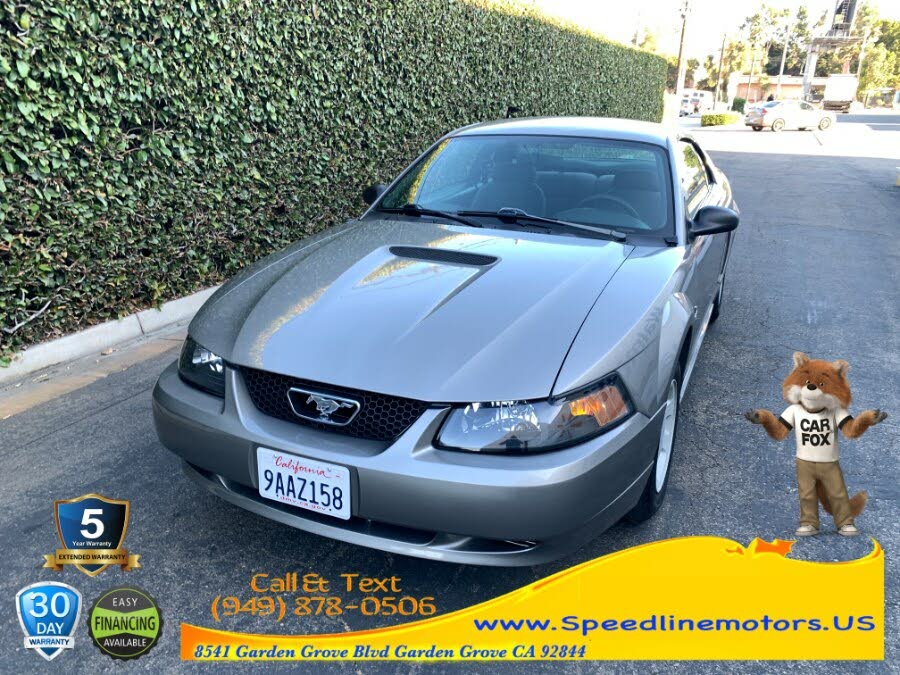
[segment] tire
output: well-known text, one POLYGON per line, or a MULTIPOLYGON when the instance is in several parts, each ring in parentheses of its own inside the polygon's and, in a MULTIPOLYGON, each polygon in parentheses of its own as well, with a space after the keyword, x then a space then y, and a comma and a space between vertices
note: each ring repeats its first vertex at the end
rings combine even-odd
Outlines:
POLYGON ((829 129, 832 123, 830 118, 826 117, 821 119, 818 125, 818 129, 823 131, 829 129))
POLYGON ((785 123, 783 119, 777 119, 772 122, 771 128, 773 132, 778 133, 782 131, 785 127, 785 123))
POLYGON ((753 131, 758 132, 762 130, 764 128, 761 126, 752 126, 753 131))
POLYGON ((673 371, 667 391, 667 399, 657 452, 648 480, 638 502, 624 518, 627 523, 634 525, 641 523, 649 519, 658 511, 664 500, 668 485, 677 432, 682 376, 680 364, 673 371), (669 417, 669 405, 674 405, 671 421, 669 417), (669 447, 663 455, 663 448, 665 443, 669 447), (665 465, 660 464, 664 461, 665 465))

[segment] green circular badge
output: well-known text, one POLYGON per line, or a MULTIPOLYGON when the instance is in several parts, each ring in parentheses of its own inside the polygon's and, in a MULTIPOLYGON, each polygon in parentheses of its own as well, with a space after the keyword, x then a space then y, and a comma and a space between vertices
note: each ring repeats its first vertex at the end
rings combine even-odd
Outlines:
POLYGON ((114 659, 131 660, 144 655, 157 643, 161 635, 163 622, 161 612, 155 600, 146 592, 133 587, 117 587, 104 592, 96 600, 91 608, 88 620, 89 633, 95 645, 104 653, 114 659))

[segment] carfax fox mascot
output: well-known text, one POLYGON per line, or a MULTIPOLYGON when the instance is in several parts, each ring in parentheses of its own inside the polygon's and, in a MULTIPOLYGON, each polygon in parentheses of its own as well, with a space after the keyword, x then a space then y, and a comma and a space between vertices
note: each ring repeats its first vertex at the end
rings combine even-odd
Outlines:
POLYGON ((745 417, 752 423, 762 425, 771 438, 781 441, 795 430, 797 452, 796 467, 800 505, 800 524, 796 531, 797 536, 811 536, 819 533, 818 500, 833 518, 840 535, 851 536, 859 533, 853 521, 863 510, 867 501, 867 492, 859 492, 850 499, 838 460, 838 428, 846 438, 857 438, 872 426, 884 420, 888 415, 880 410, 866 410, 855 419, 848 411, 851 401, 851 392, 847 375, 850 365, 844 360, 829 362, 810 358, 801 351, 793 354, 794 369, 783 382, 783 397, 791 405, 779 416, 762 409, 746 412, 745 417))

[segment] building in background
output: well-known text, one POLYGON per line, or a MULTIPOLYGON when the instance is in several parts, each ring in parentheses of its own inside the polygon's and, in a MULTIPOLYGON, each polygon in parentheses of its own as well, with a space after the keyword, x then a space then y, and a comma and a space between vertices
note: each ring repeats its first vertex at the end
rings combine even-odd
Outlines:
MULTIPOLYGON (((727 97, 729 104, 736 98, 742 98, 751 103, 766 99, 771 94, 780 99, 802 99, 804 90, 804 76, 783 75, 781 79, 781 94, 777 95, 777 77, 757 73, 753 75, 748 85, 748 73, 734 72, 728 76, 727 97)), ((828 77, 822 76, 810 78, 811 94, 812 101, 821 99, 828 77)))

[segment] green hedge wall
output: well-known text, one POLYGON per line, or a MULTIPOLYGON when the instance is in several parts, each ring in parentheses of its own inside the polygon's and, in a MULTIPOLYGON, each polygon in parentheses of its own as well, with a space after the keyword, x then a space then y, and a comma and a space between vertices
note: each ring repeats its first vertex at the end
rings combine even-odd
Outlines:
POLYGON ((663 106, 664 60, 543 19, 530 10, 506 2, 427 0, 187 0, 0 0, 0 267, 0 360, 29 344, 142 309, 224 280, 244 265, 299 238, 360 212, 362 187, 389 179, 436 137, 456 126, 502 116, 508 104, 520 106, 524 114, 585 114, 660 120, 663 106))

